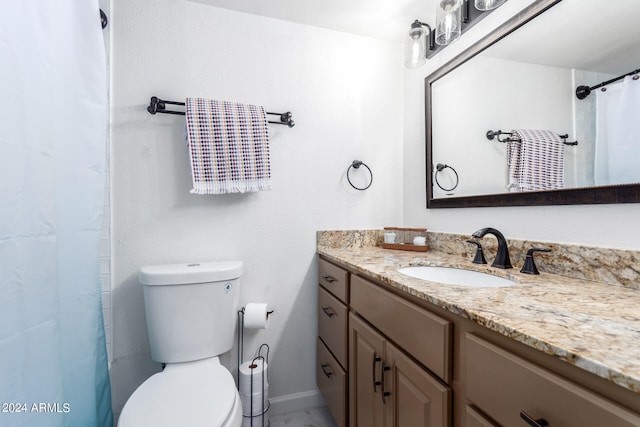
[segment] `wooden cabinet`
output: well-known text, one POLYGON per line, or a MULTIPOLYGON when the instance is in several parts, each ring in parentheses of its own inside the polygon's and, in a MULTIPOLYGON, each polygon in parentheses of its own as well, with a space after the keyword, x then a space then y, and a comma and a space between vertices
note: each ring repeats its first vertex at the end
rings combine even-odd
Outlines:
POLYGON ((318 295, 318 333, 322 340, 343 368, 347 368, 348 352, 347 337, 348 311, 347 306, 329 293, 323 288, 319 286, 318 295))
POLYGON ((452 322, 435 315, 424 309, 404 299, 385 290, 369 281, 357 276, 351 276, 351 309, 359 314, 380 331, 445 382, 449 382, 451 375, 452 322))
POLYGON ((640 427, 640 403, 636 393, 507 337, 445 309, 387 286, 382 281, 358 276, 319 257, 318 324, 318 385, 339 427, 527 427, 547 422, 550 427, 640 427))
POLYGON ((351 427, 442 427, 449 426, 451 422, 451 394, 450 389, 433 376, 355 314, 350 313, 350 401, 351 427))
MULTIPOLYGON (((535 422, 542 425, 569 427, 601 426, 614 427, 625 427, 640 426, 640 416, 588 390, 472 334, 466 334, 466 391, 468 399, 499 426, 536 426, 535 422)), ((467 425, 474 425, 468 419, 467 425)))
POLYGON ((348 304, 349 292, 349 273, 345 270, 319 257, 318 262, 318 280, 320 285, 335 296, 337 298, 346 304, 348 304))
POLYGON ((389 410, 387 412, 387 426, 402 427, 421 427, 434 426, 443 427, 451 425, 451 390, 395 346, 388 344, 385 353, 383 372, 386 376, 384 391, 391 394, 386 397, 389 410))
POLYGON ((338 427, 451 427, 451 390, 446 384, 451 375, 451 323, 403 299, 384 290, 378 286, 319 257, 318 272, 318 329, 316 374, 318 386, 338 427))
POLYGON ((351 427, 369 427, 373 426, 396 427, 443 427, 451 425, 451 389, 441 380, 448 381, 451 373, 451 323, 405 300, 358 276, 351 276, 351 313, 349 319, 350 397, 351 427))
POLYGON ((339 365, 319 337, 317 340, 317 355, 316 378, 318 386, 324 397, 325 402, 338 426, 346 427, 348 410, 347 399, 348 399, 347 392, 348 380, 346 371, 339 365))
POLYGON ((385 339, 356 316, 350 313, 349 340, 349 350, 350 364, 349 368, 350 406, 350 427, 380 427, 385 426, 382 384, 382 364, 385 347, 385 339))
POLYGON ((349 284, 349 272, 320 258, 318 262, 318 333, 316 357, 316 381, 328 407, 338 427, 348 427, 348 349, 347 340, 349 284))

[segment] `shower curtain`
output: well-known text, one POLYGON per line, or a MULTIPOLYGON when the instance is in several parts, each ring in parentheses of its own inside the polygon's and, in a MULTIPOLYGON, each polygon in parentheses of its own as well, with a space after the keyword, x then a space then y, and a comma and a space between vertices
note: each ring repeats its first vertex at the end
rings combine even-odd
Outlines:
POLYGON ((640 183, 640 169, 638 165, 640 158, 640 122, 637 117, 640 113, 640 79, 634 80, 632 76, 626 76, 623 82, 606 86, 607 91, 597 90, 596 95, 596 140, 594 170, 596 185, 610 185, 634 183, 640 183))
POLYGON ((99 16, 98 0, 1 0, 0 5, 0 191, 0 426, 7 427, 109 427, 113 424, 98 267, 98 245, 104 205, 107 96, 105 49, 99 16))

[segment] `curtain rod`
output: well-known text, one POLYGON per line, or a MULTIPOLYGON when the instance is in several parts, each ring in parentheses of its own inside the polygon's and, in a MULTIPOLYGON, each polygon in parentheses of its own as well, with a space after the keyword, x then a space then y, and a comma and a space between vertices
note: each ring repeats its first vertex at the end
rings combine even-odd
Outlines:
MULTIPOLYGON (((166 110, 166 104, 184 106, 184 102, 169 101, 160 99, 154 95, 150 100, 150 103, 146 110, 153 115, 157 113, 180 115, 185 115, 184 111, 166 110)), ((266 112, 266 114, 280 116, 280 121, 268 121, 268 123, 286 125, 291 128, 295 126, 295 122, 292 118, 292 113, 288 112, 282 113, 266 112)))
MULTIPOLYGON (((597 89, 604 86, 622 79, 627 76, 640 74, 640 69, 635 70, 630 72, 591 87, 582 85, 576 88, 576 95, 578 99, 584 99, 590 94, 592 90, 597 89)), ((638 79, 637 75, 634 79, 638 79)))

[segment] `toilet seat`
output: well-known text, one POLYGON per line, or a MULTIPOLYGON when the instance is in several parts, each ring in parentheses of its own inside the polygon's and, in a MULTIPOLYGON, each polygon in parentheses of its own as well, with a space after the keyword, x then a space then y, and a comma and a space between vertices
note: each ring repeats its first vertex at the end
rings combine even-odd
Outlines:
POLYGON ((221 365, 217 357, 199 361, 167 365, 164 371, 156 374, 145 381, 131 396, 124 407, 118 423, 118 427, 174 427, 179 426, 202 427, 216 427, 226 425, 239 403, 235 401, 238 395, 233 378, 228 370, 221 365))

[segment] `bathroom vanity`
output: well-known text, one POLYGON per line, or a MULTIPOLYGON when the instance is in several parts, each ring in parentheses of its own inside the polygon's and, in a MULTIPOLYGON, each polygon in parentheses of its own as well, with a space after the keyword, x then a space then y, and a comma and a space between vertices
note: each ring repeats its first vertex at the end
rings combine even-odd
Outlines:
MULTIPOLYGON (((381 232, 318 232, 318 330, 317 375, 318 385, 338 425, 356 427, 395 426, 563 426, 592 426, 623 427, 640 426, 640 314, 640 290, 632 283, 627 286, 543 272, 559 266, 540 263, 542 274, 536 276, 519 273, 523 258, 518 251, 512 256, 514 270, 500 270, 471 263, 473 252, 451 253, 460 248, 453 244, 439 244, 435 235, 429 236, 431 247, 440 250, 419 254, 384 249, 376 245, 381 239, 381 232), (515 281, 515 286, 500 288, 474 288, 441 284, 404 275, 397 270, 410 265, 447 266, 485 272, 515 281)), ((591 265, 592 269, 602 275, 597 266, 591 265)), ((564 252, 559 259, 569 259, 564 252)))

